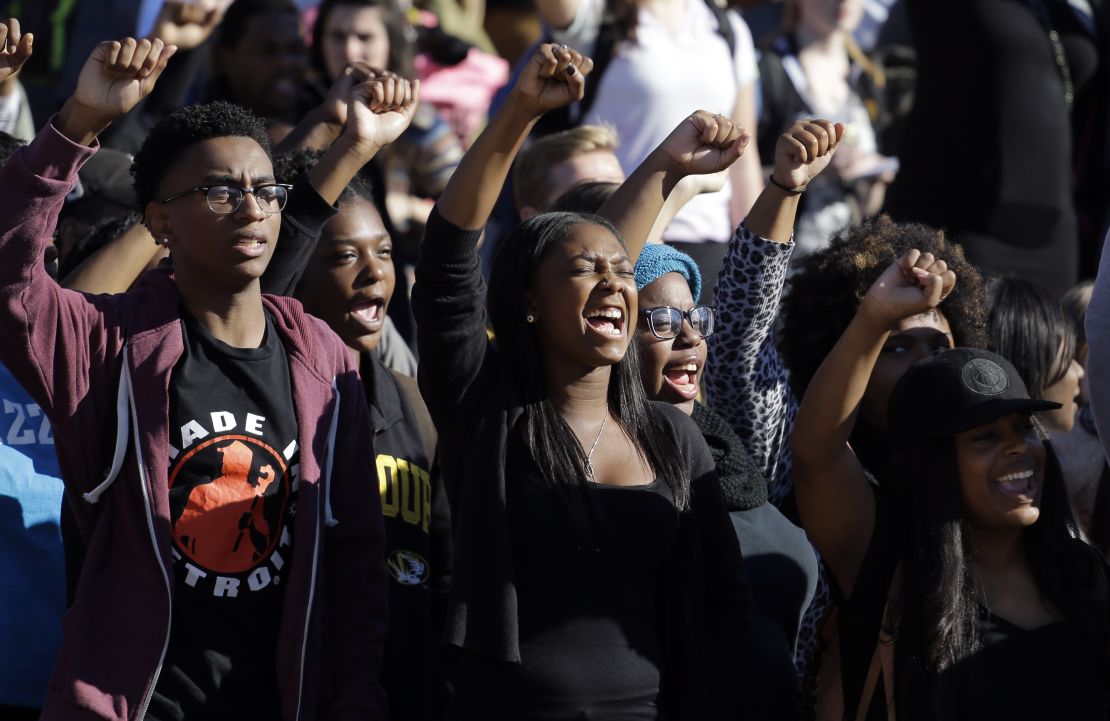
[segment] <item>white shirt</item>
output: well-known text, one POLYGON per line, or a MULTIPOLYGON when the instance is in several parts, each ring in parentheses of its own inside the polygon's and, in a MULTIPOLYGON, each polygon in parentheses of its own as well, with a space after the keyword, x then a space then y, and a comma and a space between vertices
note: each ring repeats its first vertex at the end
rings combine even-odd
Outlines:
MULTIPOLYGON (((704 110, 732 117, 739 90, 759 79, 751 31, 737 13, 728 11, 735 39, 736 52, 730 59, 728 44, 719 33, 716 18, 702 0, 686 0, 686 19, 682 28, 674 32, 664 27, 648 9, 640 8, 635 42, 620 42, 603 75, 597 94, 583 123, 612 125, 618 131, 620 146, 616 153, 626 174, 631 173, 672 130, 695 110, 704 110)), ((664 239, 685 242, 727 242, 732 232, 729 208, 732 184, 729 180, 720 192, 700 195, 687 203, 664 233, 664 239)), ((588 55, 594 51, 606 0, 581 0, 576 16, 568 28, 551 32, 554 39, 588 55)))

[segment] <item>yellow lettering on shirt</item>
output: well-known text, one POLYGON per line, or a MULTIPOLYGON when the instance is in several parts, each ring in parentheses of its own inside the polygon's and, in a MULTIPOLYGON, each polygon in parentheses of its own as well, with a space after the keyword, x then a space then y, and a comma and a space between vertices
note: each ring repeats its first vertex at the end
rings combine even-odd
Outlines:
POLYGON ((431 488, 429 471, 413 463, 407 459, 400 459, 384 454, 379 454, 376 460, 383 515, 392 518, 399 516, 407 523, 422 527, 424 532, 429 532, 431 512, 431 488))

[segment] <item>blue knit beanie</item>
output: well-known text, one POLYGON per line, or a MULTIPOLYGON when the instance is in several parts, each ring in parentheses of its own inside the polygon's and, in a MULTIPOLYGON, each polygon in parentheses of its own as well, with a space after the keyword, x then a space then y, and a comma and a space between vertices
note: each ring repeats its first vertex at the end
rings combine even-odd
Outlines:
POLYGON ((664 244, 648 244, 643 248, 635 265, 634 273, 638 291, 667 273, 676 272, 684 276, 690 286, 692 297, 695 303, 700 299, 701 287, 701 276, 696 263, 690 256, 664 244))

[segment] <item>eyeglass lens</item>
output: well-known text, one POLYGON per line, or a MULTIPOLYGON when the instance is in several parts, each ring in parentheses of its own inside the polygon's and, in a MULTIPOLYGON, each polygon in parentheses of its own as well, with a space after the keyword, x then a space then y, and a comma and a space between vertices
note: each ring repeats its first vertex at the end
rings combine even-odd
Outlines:
POLYGON ((273 214, 283 209, 287 199, 287 193, 285 188, 278 185, 264 185, 248 190, 235 186, 213 186, 207 192, 207 202, 212 211, 222 214, 234 213, 240 206, 247 191, 253 193, 260 209, 267 214, 273 214))
POLYGON ((694 331, 704 338, 712 334, 714 325, 714 310, 708 306, 698 306, 685 313, 673 308, 664 307, 653 309, 649 318, 653 331, 660 337, 666 339, 677 337, 681 333, 683 320, 687 317, 694 331))

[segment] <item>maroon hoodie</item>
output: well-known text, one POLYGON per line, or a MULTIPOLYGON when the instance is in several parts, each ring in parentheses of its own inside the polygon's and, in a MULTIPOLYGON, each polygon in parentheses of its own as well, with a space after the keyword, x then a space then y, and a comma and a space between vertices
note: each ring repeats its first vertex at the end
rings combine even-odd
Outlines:
MULTIPOLYGON (((87 549, 74 603, 62 620, 64 639, 45 703, 42 719, 140 719, 145 712, 167 648, 173 596, 168 481, 168 391, 171 373, 183 352, 179 294, 171 273, 150 272, 134 291, 114 296, 91 296, 62 289, 46 274, 42 258, 78 169, 96 150, 72 143, 49 123, 30 145, 15 154, 0 173, 0 360, 46 411, 53 425, 59 463, 87 549)), ((263 296, 288 355, 301 452, 294 549, 277 640, 277 675, 282 719, 385 719, 387 706, 378 680, 386 625, 387 577, 383 559, 383 524, 373 459, 371 425, 354 358, 324 323, 305 314, 299 303, 286 298, 263 296)))

